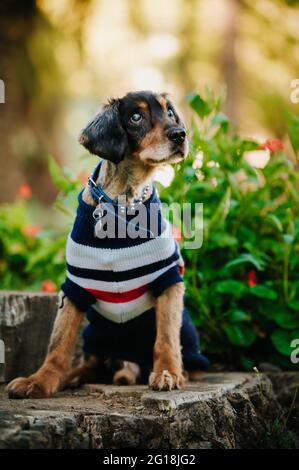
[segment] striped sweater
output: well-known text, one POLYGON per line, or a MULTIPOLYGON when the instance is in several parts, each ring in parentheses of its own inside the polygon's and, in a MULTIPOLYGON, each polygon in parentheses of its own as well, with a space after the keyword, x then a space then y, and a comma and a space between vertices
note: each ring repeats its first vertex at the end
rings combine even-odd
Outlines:
MULTIPOLYGON (((146 237, 130 238, 96 238, 95 233, 95 221, 93 215, 94 207, 88 204, 83 200, 81 191, 78 198, 79 203, 75 222, 67 242, 66 256, 67 264, 67 274, 66 279, 62 286, 62 290, 81 310, 86 311, 91 307, 96 312, 108 320, 117 323, 124 323, 141 315, 153 307, 155 297, 159 296, 165 289, 182 280, 183 264, 178 245, 172 236, 169 236, 169 224, 162 216, 160 202, 154 189, 150 198, 144 204, 149 212, 150 205, 155 205, 158 218, 157 231, 153 239, 148 233, 146 237)), ((119 222, 118 217, 114 216, 116 227, 119 222)), ((127 223, 132 216, 126 214, 127 223)))

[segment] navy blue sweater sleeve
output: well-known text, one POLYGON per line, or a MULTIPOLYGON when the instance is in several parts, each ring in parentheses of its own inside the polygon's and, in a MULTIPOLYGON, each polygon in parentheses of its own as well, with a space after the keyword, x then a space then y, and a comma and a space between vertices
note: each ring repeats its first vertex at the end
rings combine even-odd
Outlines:
POLYGON ((70 279, 66 278, 64 283, 62 284, 61 288, 64 293, 76 306, 80 310, 84 312, 87 311, 90 306, 95 303, 96 300, 95 297, 86 290, 80 286, 71 281, 70 279))
POLYGON ((179 282, 183 282, 183 279, 181 274, 180 273, 180 269, 178 265, 176 265, 171 268, 164 273, 160 276, 154 281, 152 282, 151 287, 152 292, 155 297, 156 297, 160 296, 163 292, 165 290, 170 287, 170 286, 179 282))

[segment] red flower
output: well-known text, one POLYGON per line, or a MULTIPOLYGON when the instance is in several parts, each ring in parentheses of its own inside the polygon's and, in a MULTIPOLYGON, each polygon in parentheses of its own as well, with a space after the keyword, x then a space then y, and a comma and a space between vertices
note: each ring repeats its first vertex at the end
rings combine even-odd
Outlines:
POLYGON ((260 144, 259 149, 265 150, 266 149, 270 150, 270 152, 275 153, 284 149, 284 145, 282 141, 278 139, 267 139, 264 143, 260 144))
POLYGON ((172 234, 176 241, 179 242, 183 240, 182 234, 180 229, 174 225, 172 225, 172 234))
POLYGON ((35 237, 40 231, 40 227, 39 227, 35 225, 27 225, 29 226, 25 226, 22 231, 25 236, 30 237, 35 237))
POLYGON ((251 288, 257 285, 257 279, 256 272, 253 270, 252 270, 248 272, 247 277, 247 283, 250 288, 251 288))
POLYGON ((30 185, 26 183, 23 183, 19 188, 17 192, 17 196, 22 199, 30 199, 32 196, 32 191, 30 185))
POLYGON ((53 293, 56 292, 56 285, 50 280, 44 280, 42 284, 42 291, 49 293, 53 293))
POLYGON ((28 199, 32 197, 32 192, 31 188, 29 184, 25 183, 20 186, 17 192, 17 196, 21 198, 22 199, 28 199))

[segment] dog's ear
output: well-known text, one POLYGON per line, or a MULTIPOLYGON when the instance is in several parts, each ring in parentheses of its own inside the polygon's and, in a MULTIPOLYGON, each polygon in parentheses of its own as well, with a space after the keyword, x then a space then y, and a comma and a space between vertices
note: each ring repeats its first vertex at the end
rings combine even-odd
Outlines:
POLYGON ((91 121, 88 124, 79 137, 79 142, 93 154, 97 155, 114 163, 118 163, 124 158, 128 148, 128 142, 126 133, 121 122, 119 107, 119 100, 111 100, 95 118, 91 121))

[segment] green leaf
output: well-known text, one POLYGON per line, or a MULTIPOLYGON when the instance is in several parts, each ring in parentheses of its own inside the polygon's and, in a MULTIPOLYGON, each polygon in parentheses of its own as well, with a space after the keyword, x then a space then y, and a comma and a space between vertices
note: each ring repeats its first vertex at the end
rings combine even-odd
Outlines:
POLYGON ((52 156, 49 156, 48 161, 48 166, 50 174, 54 183, 57 187, 59 189, 65 192, 68 191, 70 183, 69 182, 63 175, 61 170, 59 166, 55 160, 52 156))
POLYGON ((224 328, 228 338, 231 343, 237 346, 247 347, 254 343, 256 336, 254 332, 250 327, 241 325, 229 325, 224 328))
POLYGON ((229 187, 228 186, 224 195, 220 201, 207 226, 207 231, 206 236, 214 230, 215 230, 219 227, 222 226, 229 212, 230 207, 231 195, 231 188, 229 187))
POLYGON ((240 149, 241 153, 244 153, 246 151, 255 150, 259 148, 259 144, 256 141, 245 139, 241 141, 240 145, 240 149))
POLYGON ((296 218, 294 222, 294 240, 296 240, 299 234, 299 218, 296 218))
POLYGON ((288 303, 288 307, 292 309, 293 310, 295 310, 298 314, 299 312, 299 301, 293 300, 295 301, 292 301, 288 303))
POLYGON ((245 284, 235 280, 224 280, 226 281, 221 281, 216 284, 216 290, 218 293, 225 294, 230 294, 234 296, 241 296, 246 290, 247 292, 247 288, 245 284))
POLYGON ((269 214, 265 217, 268 219, 272 222, 272 223, 278 230, 281 234, 283 231, 283 227, 281 222, 277 216, 273 214, 269 214))
POLYGON ((299 319, 297 318, 296 317, 294 313, 293 314, 286 311, 280 311, 282 312, 275 313, 273 316, 273 320, 281 327, 286 329, 290 329, 299 328, 299 319))
POLYGON ((272 289, 266 286, 262 285, 257 285, 249 289, 249 292, 257 297, 272 300, 276 300, 278 297, 277 293, 272 289))
POLYGON ((265 269, 266 263, 265 261, 258 257, 252 254, 248 253, 244 253, 235 259, 227 263, 224 267, 225 268, 229 268, 242 264, 246 264, 248 263, 253 265, 257 268, 256 269, 261 271, 265 269))
POLYGON ((294 114, 289 111, 287 113, 287 125, 289 137, 293 148, 296 154, 299 150, 299 118, 294 114))
POLYGON ((221 112, 219 112, 212 118, 211 123, 213 125, 220 125, 220 126, 224 131, 225 132, 228 130, 229 126, 229 120, 227 116, 221 112))
POLYGON ((291 348, 291 343, 294 339, 298 339, 299 337, 299 330, 292 331, 280 330, 276 330, 271 336, 271 338, 272 342, 277 350, 277 351, 286 356, 290 356, 293 350, 293 348, 291 348))
POLYGON ((226 320, 232 323, 236 323, 240 322, 247 321, 250 319, 250 316, 245 312, 241 310, 232 310, 228 312, 224 315, 224 316, 226 320))
POLYGON ((198 93, 194 92, 187 96, 187 100, 189 104, 192 108, 198 115, 201 119, 202 118, 210 114, 211 110, 207 102, 201 98, 201 97, 198 93))
POLYGON ((238 244, 238 239, 235 237, 227 233, 217 232, 215 232, 211 237, 211 242, 214 246, 223 248, 224 247, 230 247, 237 246, 238 244))

